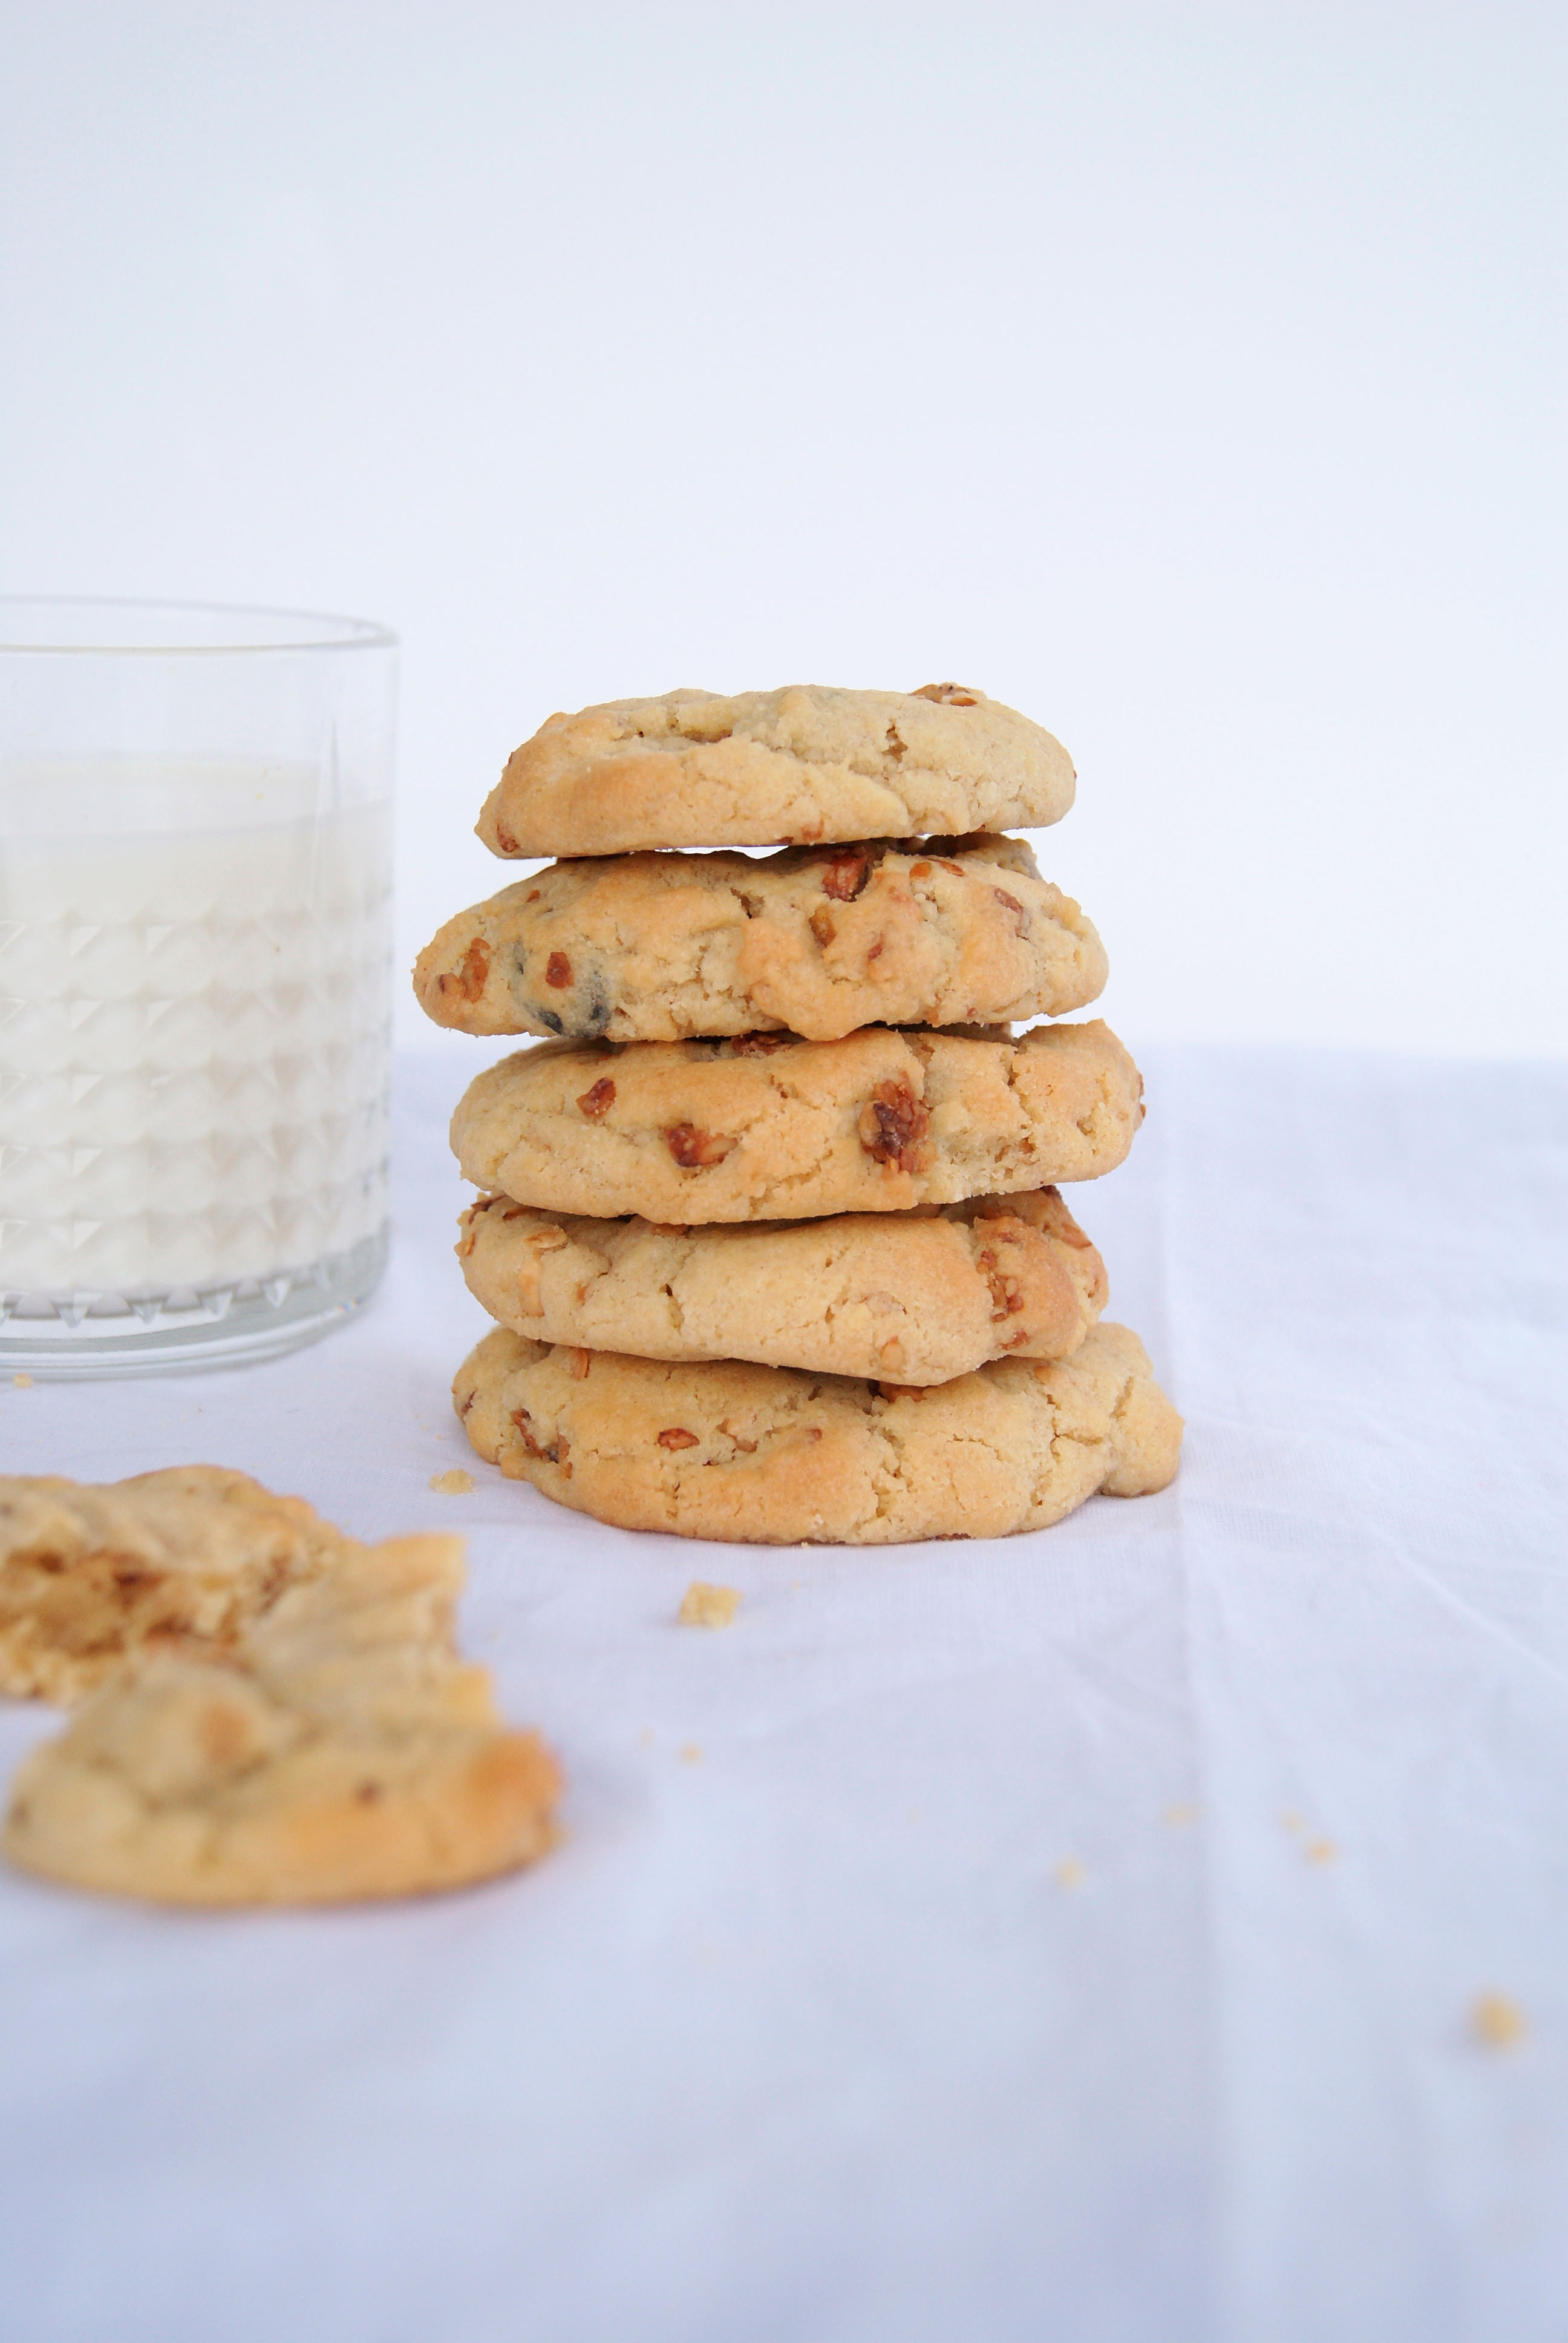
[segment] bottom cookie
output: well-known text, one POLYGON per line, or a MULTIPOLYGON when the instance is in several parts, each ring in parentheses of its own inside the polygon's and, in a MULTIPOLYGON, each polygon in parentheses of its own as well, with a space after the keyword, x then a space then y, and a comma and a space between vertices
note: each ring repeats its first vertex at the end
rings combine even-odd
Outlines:
POLYGON ((292 1589, 228 1652, 159 1654, 88 1695, 62 1735, 35 1751, 17 1774, 0 1845, 15 1864, 72 1885, 157 1900, 204 1905, 311 1903, 407 1895, 462 1885, 513 1868, 547 1850, 559 1775, 537 1735, 508 1730, 496 1714, 487 1672, 459 1661, 451 1644, 453 1611, 462 1577, 460 1540, 427 1534, 346 1548, 329 1574, 292 1589))
POLYGON ((994 1537, 1050 1525, 1097 1492, 1131 1496, 1165 1487, 1178 1468, 1182 1421, 1154 1382, 1143 1346, 1128 1329, 1101 1322, 1066 1362, 999 1361, 943 1384, 920 1389, 732 1362, 675 1363, 537 1343, 503 1328, 487 1334, 465 1362, 453 1384, 454 1404, 478 1454, 564 1504, 618 1526, 749 1543, 880 1544, 938 1537, 994 1537))

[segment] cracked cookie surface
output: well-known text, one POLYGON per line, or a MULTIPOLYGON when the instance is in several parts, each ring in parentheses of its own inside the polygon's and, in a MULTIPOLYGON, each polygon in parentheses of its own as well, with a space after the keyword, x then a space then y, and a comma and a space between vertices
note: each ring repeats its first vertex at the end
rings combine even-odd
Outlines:
POLYGON ((538 1736, 508 1730, 497 1716, 487 1672, 461 1662, 451 1649, 452 1612, 462 1578, 460 1541, 431 1534, 347 1548, 327 1576, 292 1590, 225 1656, 156 1655, 91 1694, 59 1738, 35 1750, 17 1773, 1 1843, 12 1861, 54 1878, 98 1890, 186 1904, 314 1903, 427 1892, 488 1876, 530 1860, 547 1849, 559 1776, 538 1736))
POLYGON ((229 1643, 269 1607, 290 1584, 318 1575, 340 1555, 347 1542, 301 1498, 275 1495, 243 1473, 218 1467, 192 1466, 153 1472, 113 1484, 85 1484, 56 1477, 0 1477, 0 1693, 70 1704, 143 1649, 178 1639, 229 1643))
POLYGON ((1076 903, 1040 876, 1026 841, 976 837, 786 850, 759 860, 737 853, 649 853, 557 863, 450 920, 421 954, 412 975, 416 995, 436 1023, 478 1035, 531 1032, 578 1040, 670 1040, 784 1028, 810 1040, 838 1039, 865 1023, 931 1024, 1010 1023, 1081 1008, 1098 996, 1108 975, 1104 947, 1076 903))
POLYGON ((463 1213, 457 1252, 468 1287, 497 1321, 536 1341, 678 1361, 745 1360, 843 1375, 890 1377, 913 1384, 946 1382, 1000 1356, 1057 1357, 1071 1353, 1100 1314, 1107 1293, 1103 1263, 1053 1187, 904 1215, 866 1215, 676 1230, 638 1219, 605 1220, 539 1213, 500 1195, 483 1200, 463 1213))
POLYGON ((1069 811, 1074 793, 1074 769, 1063 747, 1039 725, 978 692, 949 683, 906 693, 801 685, 727 698, 692 689, 553 715, 510 759, 476 827, 482 840, 502 857, 578 857, 661 848, 807 844, 1050 825, 1069 811))
POLYGON ((1154 1381, 1142 1345, 1127 1329, 1101 1322, 1066 1362, 1001 1361, 927 1390, 735 1363, 679 1364, 538 1344, 500 1327, 485 1338, 457 1372, 453 1401, 477 1453, 562 1503, 620 1527, 746 1543, 880 1544, 949 1536, 995 1537, 1050 1525, 1097 1492, 1136 1496, 1167 1485, 1179 1463, 1181 1421, 1154 1381))
POLYGON ((759 1034, 732 1041, 584 1045, 544 1042, 487 1069, 469 1085, 453 1117, 450 1138, 464 1175, 478 1187, 545 1210, 609 1218, 630 1214, 678 1225, 815 1217, 839 1212, 889 1212, 1097 1177, 1123 1161, 1142 1115, 1141 1080, 1131 1058, 1103 1021, 1037 1027, 1015 1041, 869 1026, 836 1042, 759 1034))

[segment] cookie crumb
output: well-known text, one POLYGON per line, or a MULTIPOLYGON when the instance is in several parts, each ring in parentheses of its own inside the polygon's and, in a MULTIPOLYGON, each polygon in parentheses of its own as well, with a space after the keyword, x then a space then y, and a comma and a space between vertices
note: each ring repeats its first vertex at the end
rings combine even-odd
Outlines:
POLYGON ((732 1623, 740 1597, 739 1589, 694 1580, 688 1587, 677 1615, 678 1624, 715 1628, 727 1626, 732 1623))
POLYGON ((431 1476, 428 1485, 433 1492, 448 1495, 467 1494, 473 1492, 477 1485, 473 1475, 463 1468, 455 1467, 431 1476))
POLYGON ((33 1379, 30 1374, 24 1372, 18 1372, 14 1374, 12 1379, 14 1387, 19 1389, 31 1388, 33 1384, 33 1379))
POLYGON ((1196 1819, 1200 1810, 1196 1803, 1180 1803, 1168 1805, 1163 1812, 1163 1819, 1170 1827, 1181 1827, 1191 1824, 1196 1819))
POLYGON ((1338 1849, 1332 1841, 1325 1837, 1319 1837, 1308 1843, 1303 1851, 1307 1859, 1313 1864, 1322 1865, 1331 1863, 1337 1858, 1338 1849))
POLYGON ((1087 1875, 1084 1865, 1077 1857, 1067 1857, 1057 1865, 1053 1875, 1059 1886, 1065 1890, 1072 1890, 1082 1885, 1087 1875))
POLYGON ((700 1745, 694 1743, 688 1743, 679 1747, 678 1755, 682 1761, 689 1763, 700 1762, 704 1754, 700 1745))
POLYGON ((1495 1992, 1487 1992, 1477 1996, 1471 2009, 1471 2027, 1475 2039, 1487 2048, 1497 2049, 1512 2046, 1523 2037, 1527 2029, 1524 2014, 1508 1996, 1495 1992))

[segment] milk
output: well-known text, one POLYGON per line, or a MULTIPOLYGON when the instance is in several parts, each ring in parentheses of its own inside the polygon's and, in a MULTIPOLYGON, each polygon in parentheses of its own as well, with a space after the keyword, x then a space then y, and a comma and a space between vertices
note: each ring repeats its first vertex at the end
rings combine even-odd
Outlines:
POLYGON ((0 771, 0 1302, 14 1318, 96 1316, 128 1301, 146 1318, 174 1297, 223 1309, 237 1289, 276 1301, 301 1273, 377 1233, 385 1224, 390 882, 389 808, 344 804, 313 768, 240 763, 162 765, 132 760, 41 761, 0 771))

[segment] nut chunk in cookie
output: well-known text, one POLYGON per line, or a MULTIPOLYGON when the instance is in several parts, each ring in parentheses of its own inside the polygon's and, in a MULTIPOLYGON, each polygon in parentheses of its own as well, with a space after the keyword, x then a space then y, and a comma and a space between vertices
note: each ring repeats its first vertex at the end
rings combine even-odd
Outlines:
POLYGON ((1101 1321, 1067 1361, 1000 1360, 943 1384, 921 1388, 729 1362, 678 1364, 603 1353, 567 1353, 497 1328, 468 1356, 453 1384, 454 1403, 477 1453, 563 1504, 618 1526, 742 1543, 882 1544, 937 1537, 995 1537, 1050 1525, 1097 1492, 1131 1496, 1162 1489, 1177 1472, 1182 1427, 1135 1334, 1101 1321))
POLYGON ((484 842, 502 857, 589 857, 661 848, 811 844, 961 833, 1055 823, 1071 807, 1076 776, 1065 749, 1040 725, 978 692, 950 683, 904 692, 803 686, 725 697, 693 689, 554 715, 511 757, 476 827, 484 842))
POLYGON ((275 1495, 242 1473, 200 1465, 156 1471, 108 1485, 80 1484, 60 1477, 0 1477, 0 1693, 70 1704, 140 1652, 188 1640, 226 1644, 265 1613, 289 1585, 317 1576, 337 1558, 347 1542, 301 1498, 275 1495))
POLYGON ((429 1534, 347 1549, 329 1575, 286 1594, 245 1639, 223 1655, 157 1655, 92 1694, 59 1738, 35 1751, 17 1775, 0 1845, 15 1864, 79 1886, 163 1901, 205 1905, 313 1903, 416 1894, 458 1885, 517 1867, 548 1849, 559 1775, 538 1736, 508 1730, 497 1716, 487 1672, 459 1661, 451 1644, 453 1610, 462 1577, 460 1540, 429 1534))

